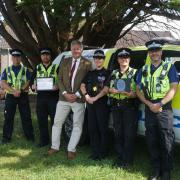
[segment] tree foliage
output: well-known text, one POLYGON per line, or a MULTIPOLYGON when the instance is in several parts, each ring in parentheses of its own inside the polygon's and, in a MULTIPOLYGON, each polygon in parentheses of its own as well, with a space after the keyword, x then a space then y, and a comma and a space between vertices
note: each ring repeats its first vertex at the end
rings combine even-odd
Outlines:
POLYGON ((53 50, 53 55, 55 56, 60 52, 68 49, 72 39, 81 39, 85 45, 92 46, 96 46, 113 47, 118 39, 125 35, 132 28, 139 23, 147 21, 150 19, 152 14, 163 16, 173 19, 180 19, 179 6, 180 5, 179 1, 155 0, 134 0, 136 1, 128 0, 0 0, 0 11, 3 17, 0 22, 0 34, 4 37, 11 47, 19 48, 23 50, 29 59, 32 65, 36 65, 39 61, 39 47, 50 46, 53 50), (131 24, 127 30, 122 33, 122 30, 129 24, 131 24), (15 36, 10 33, 9 28, 14 32, 15 36))

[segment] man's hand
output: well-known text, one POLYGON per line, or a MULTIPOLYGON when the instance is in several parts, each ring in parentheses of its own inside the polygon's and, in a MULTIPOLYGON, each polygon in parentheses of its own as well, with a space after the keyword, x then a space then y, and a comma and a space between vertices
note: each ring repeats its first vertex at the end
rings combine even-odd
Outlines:
POLYGON ((0 90, 0 99, 3 99, 5 96, 5 91, 1 89, 0 90))
POLYGON ((32 86, 32 90, 35 91, 37 90, 37 87, 34 83, 32 86))
POLYGON ((162 108, 160 104, 161 103, 155 103, 150 106, 150 110, 155 113, 157 113, 162 112, 162 108))
POLYGON ((64 96, 67 101, 71 103, 75 102, 77 100, 77 96, 74 94, 65 93, 64 96))
POLYGON ((21 91, 17 90, 14 90, 13 93, 14 97, 20 97, 21 91))
POLYGON ((54 92, 55 91, 59 89, 58 85, 54 85, 53 88, 54 92))

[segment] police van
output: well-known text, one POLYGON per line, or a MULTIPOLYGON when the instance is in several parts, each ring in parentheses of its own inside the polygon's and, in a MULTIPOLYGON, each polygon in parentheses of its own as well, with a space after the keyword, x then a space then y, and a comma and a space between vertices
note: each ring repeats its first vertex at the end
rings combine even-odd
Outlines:
MULTIPOLYGON (((131 48, 132 52, 131 63, 130 61, 130 66, 134 68, 139 69, 146 63, 150 63, 150 59, 147 53, 147 48, 144 46, 138 46, 140 47, 135 47, 131 48)), ((180 45, 164 45, 163 50, 163 54, 162 59, 169 62, 174 63, 175 66, 180 76, 180 45)), ((176 143, 180 143, 180 83, 178 86, 178 91, 173 99, 172 104, 174 116, 173 126, 175 135, 175 141, 176 143)), ((118 69, 119 66, 115 58, 115 54, 116 48, 111 48, 113 49, 103 49, 106 56, 106 58, 104 62, 104 67, 110 70, 118 69)), ((144 135, 145 133, 145 129, 144 122, 145 120, 144 105, 140 103, 139 110, 138 132, 139 135, 144 135)), ((68 140, 71 134, 72 128, 72 113, 71 113, 64 124, 63 131, 65 139, 68 140)), ((86 111, 83 132, 80 143, 81 144, 85 143, 87 140, 88 133, 87 126, 87 113, 86 111)), ((68 51, 60 54, 53 62, 53 63, 57 64, 61 64, 62 59, 69 57, 71 57, 71 53, 72 52, 68 51)), ((93 60, 93 56, 94 52, 97 49, 94 49, 90 50, 84 50, 82 55, 91 61, 93 60)), ((109 127, 112 128, 112 118, 110 113, 110 116, 109 127)))

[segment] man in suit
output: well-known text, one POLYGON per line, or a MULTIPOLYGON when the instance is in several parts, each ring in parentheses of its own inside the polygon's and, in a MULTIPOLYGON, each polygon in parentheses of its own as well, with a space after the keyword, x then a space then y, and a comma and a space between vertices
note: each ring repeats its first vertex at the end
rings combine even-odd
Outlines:
POLYGON ((59 150, 60 144, 60 139, 62 127, 65 120, 67 116, 72 109, 73 112, 73 128, 70 140, 68 146, 67 151, 68 151, 67 155, 68 159, 74 159, 76 156, 76 147, 79 141, 82 132, 82 128, 84 117, 85 108, 84 99, 81 92, 80 87, 82 81, 91 68, 91 62, 87 60, 81 56, 83 50, 83 46, 81 42, 77 40, 73 41, 72 40, 71 47, 72 57, 63 60, 60 66, 58 78, 59 78, 59 100, 56 108, 56 112, 54 122, 52 129, 52 145, 50 149, 48 151, 48 155, 56 154, 59 150))

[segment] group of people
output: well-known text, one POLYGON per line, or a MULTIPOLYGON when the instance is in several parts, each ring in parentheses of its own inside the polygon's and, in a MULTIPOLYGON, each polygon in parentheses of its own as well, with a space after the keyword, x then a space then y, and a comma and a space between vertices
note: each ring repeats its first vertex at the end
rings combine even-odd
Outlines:
POLYGON ((28 96, 29 85, 32 90, 37 92, 37 104, 36 108, 40 134, 40 140, 39 147, 47 146, 51 142, 51 148, 47 151, 48 155, 56 154, 60 149, 62 127, 70 111, 73 111, 73 127, 67 150, 67 158, 70 160, 76 158, 77 154, 76 148, 81 136, 84 118, 85 108, 85 102, 86 102, 88 113, 88 129, 90 138, 91 154, 89 158, 95 160, 99 161, 107 157, 108 153, 108 122, 110 110, 112 112, 114 135, 114 144, 117 155, 117 159, 113 165, 117 167, 125 168, 133 163, 135 140, 137 131, 138 119, 138 110, 139 100, 145 104, 145 122, 147 143, 152 165, 152 170, 148 180, 157 180, 160 176, 164 180, 170 179, 170 172, 172 168, 174 135, 173 130, 173 116, 172 112, 171 101, 176 92, 179 81, 178 74, 173 64, 162 61, 162 52, 163 42, 154 40, 145 43, 152 63, 146 64, 138 71, 130 66, 132 51, 128 48, 121 48, 116 51, 115 57, 119 67, 111 72, 107 70, 103 67, 105 56, 103 50, 96 50, 93 55, 95 67, 93 70, 91 62, 82 56, 83 46, 80 41, 74 40, 71 44, 71 49, 72 57, 63 59, 59 66, 55 65, 51 63, 51 49, 47 48, 40 49, 41 62, 31 74, 27 68, 21 65, 22 50, 16 49, 11 50, 13 65, 6 68, 2 74, 1 82, 3 87, 7 92, 5 102, 3 134, 2 143, 7 143, 11 141, 15 114, 17 104, 20 112, 24 134, 28 140, 34 141, 34 135, 28 96), (53 78, 53 86, 49 89, 40 89, 38 83, 42 79, 46 81, 46 79, 53 78), (48 116, 50 116, 52 129, 51 141, 50 142, 48 127, 48 116))

